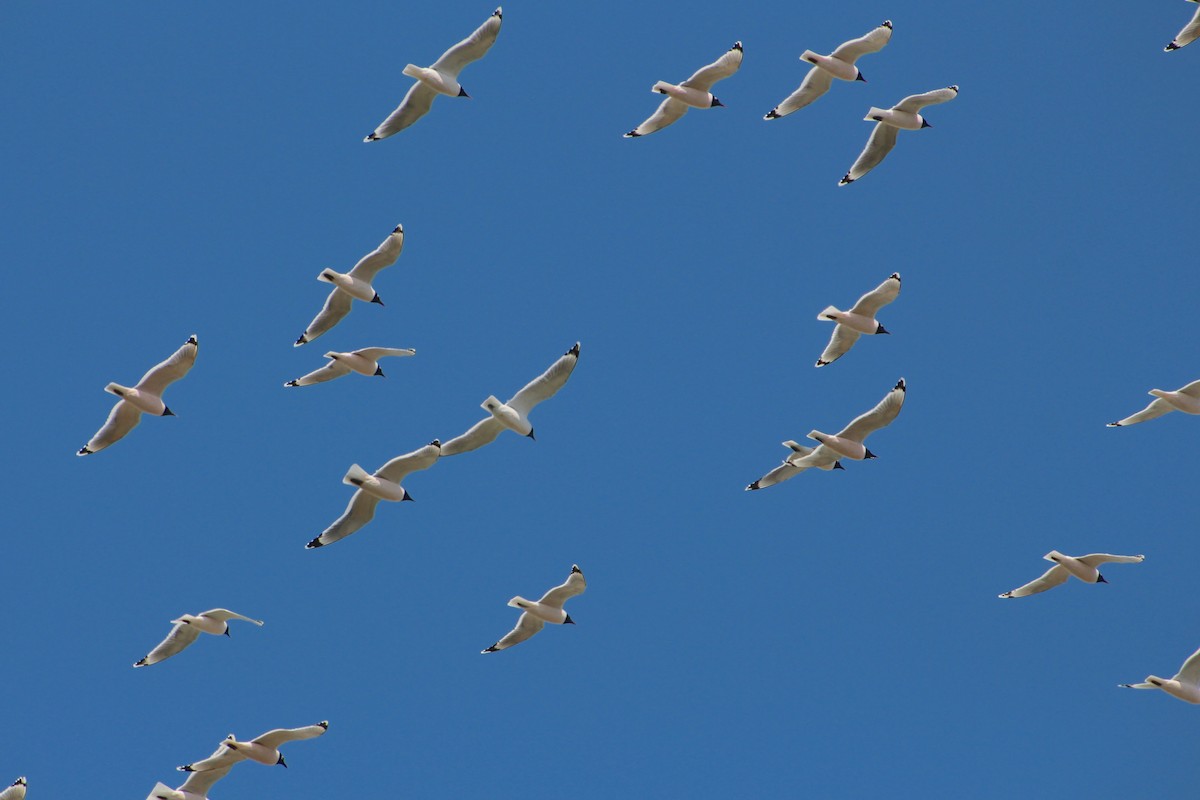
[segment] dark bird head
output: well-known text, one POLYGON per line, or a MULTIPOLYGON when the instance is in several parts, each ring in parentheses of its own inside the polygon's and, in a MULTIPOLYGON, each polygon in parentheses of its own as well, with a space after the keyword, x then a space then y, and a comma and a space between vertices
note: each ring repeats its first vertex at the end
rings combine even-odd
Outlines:
POLYGON ((378 304, 382 306, 384 305, 378 293, 376 293, 370 302, 378 304))
POLYGON ((226 625, 226 627, 224 631, 224 635, 231 638, 230 630, 228 625, 226 625))
POLYGON ((876 334, 890 334, 890 332, 886 330, 881 323, 877 326, 876 334))
POLYGON ((464 88, 460 86, 460 91, 458 95, 460 97, 465 97, 469 99, 470 95, 466 92, 464 88))
POLYGON ((377 365, 377 368, 374 374, 375 376, 386 377, 383 372, 381 367, 377 365))
POLYGON ((407 490, 404 490, 404 496, 402 497, 402 501, 411 501, 415 502, 414 498, 411 495, 407 490))
POLYGON ((931 123, 929 123, 927 119, 922 118, 922 123, 921 127, 924 128, 932 127, 931 123))
POLYGON ((873 459, 878 457, 867 448, 865 451, 865 459, 873 459))
POLYGON ((837 470, 838 469, 844 470, 845 468, 844 467, 839 460, 834 463, 833 469, 837 470))
POLYGON ((710 107, 724 107, 724 104, 717 98, 714 95, 710 107))
POLYGON ((859 71, 855 79, 856 81, 867 82, 861 71, 859 71))
POLYGON ((1108 582, 1104 577, 1103 575, 1098 573, 1097 582, 1098 583, 1108 583, 1108 582))
POLYGON ((168 408, 170 407, 164 407, 164 411, 162 412, 162 416, 175 416, 174 412, 173 412, 168 408))
POLYGON ((532 440, 536 441, 536 440, 533 429, 531 429, 531 430, 526 436, 532 440))
POLYGON ((281 752, 279 759, 276 763, 286 768, 288 767, 281 752))
POLYGON ((566 615, 564 620, 564 624, 575 624, 575 623, 572 619, 569 614, 567 615, 566 615))

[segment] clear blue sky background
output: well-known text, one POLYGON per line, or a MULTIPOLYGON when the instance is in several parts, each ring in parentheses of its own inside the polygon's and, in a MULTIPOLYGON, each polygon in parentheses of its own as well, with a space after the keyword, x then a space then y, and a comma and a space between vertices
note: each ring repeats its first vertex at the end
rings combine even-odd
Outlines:
POLYGON ((139 798, 225 737, 331 720, 326 737, 289 746, 289 771, 242 765, 213 789, 214 798, 487 797, 1180 797, 1195 793, 1197 709, 1158 693, 1119 691, 1117 683, 1172 673, 1198 647, 1194 452, 1200 421, 1180 414, 1121 431, 1103 425, 1144 407, 1150 387, 1173 389, 1197 378, 1195 201, 1200 47, 1161 52, 1195 8, 1182 2, 1061 4, 956 2, 509 4, 496 47, 461 75, 472 100, 441 98, 416 126, 379 144, 361 142, 408 90, 405 63, 428 64, 492 13, 486 3, 8 3, 0 7, 7 284, 3 712, 0 783, 28 774, 31 798, 139 798), (370 527, 322 551, 302 547, 341 513, 350 495, 341 475, 467 429, 489 393, 505 399, 579 339, 583 356, 568 386, 535 412, 536 443, 511 435, 410 478, 415 503, 383 504, 370 527), (898 421, 869 442, 880 459, 748 494, 742 488, 779 462, 782 440, 837 428, 876 402, 903 375, 910 394, 898 421), (73 457, 111 409, 106 382, 131 383, 195 332, 201 343, 195 370, 166 394, 178 418, 148 419, 124 441, 86 460, 73 457), (362 306, 315 344, 291 347, 328 293, 317 272, 348 268, 403 222, 405 253, 375 283, 387 307, 362 306), (801 82, 803 49, 825 53, 888 18, 896 28, 889 47, 860 61, 869 83, 839 83, 815 105, 774 123, 760 118, 801 82), (655 109, 654 80, 681 80, 742 39, 743 69, 716 89, 726 108, 694 112, 652 137, 620 138, 655 109), (928 110, 933 129, 903 133, 890 158, 854 186, 835 187, 869 136, 866 108, 955 83, 960 98, 928 110), (881 316, 893 336, 865 340, 830 368, 812 368, 831 331, 814 317, 827 303, 844 307, 895 270, 904 292, 881 316), (478 655, 516 621, 505 601, 559 584, 578 562, 590 588, 567 606, 578 626, 552 628, 506 653, 478 655), (1069 586, 1008 603, 995 596, 1040 575, 1049 549, 1147 554, 1144 565, 1108 568, 1109 586, 1069 586), (167 632, 172 617, 218 605, 266 620, 142 671, 129 667, 167 632), (285 391, 280 384, 320 366, 327 349, 416 347, 417 357, 384 364, 388 376, 285 391))

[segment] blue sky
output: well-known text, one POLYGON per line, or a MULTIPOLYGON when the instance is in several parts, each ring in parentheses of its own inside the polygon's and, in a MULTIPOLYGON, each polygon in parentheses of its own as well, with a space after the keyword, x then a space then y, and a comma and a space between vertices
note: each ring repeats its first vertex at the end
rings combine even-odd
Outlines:
POLYGON ((289 746, 289 771, 242 765, 212 790, 214 799, 388 795, 408 797, 853 797, 1180 796, 1193 789, 1196 709, 1159 693, 1119 691, 1115 684, 1173 672, 1195 648, 1194 420, 1178 413, 1128 430, 1103 427, 1148 403, 1146 391, 1196 380, 1193 188, 1200 48, 1161 52, 1195 8, 1182 2, 1094 3, 1085 10, 1037 3, 857 2, 802 8, 767 2, 508 6, 496 47, 460 76, 472 99, 441 98, 417 125, 382 143, 360 142, 405 95, 405 63, 427 64, 485 20, 494 6, 459 3, 50 4, 10 0, 0 13, 7 137, 1 255, 9 268, 6 606, 1 784, 28 774, 31 797, 140 797, 225 737, 331 720, 326 737, 289 746), (322 551, 302 547, 341 513, 350 494, 341 475, 466 430, 490 393, 505 399, 578 340, 582 357, 569 385, 535 412, 536 443, 506 433, 486 449, 444 460, 406 482, 417 503, 383 504, 370 527, 322 551), (898 421, 869 442, 879 459, 752 493, 742 492, 811 429, 834 430, 876 402, 903 375, 910 394, 898 421), (74 458, 111 408, 106 382, 128 383, 198 333, 197 366, 166 394, 176 418, 150 419, 107 452, 74 458), (387 307, 360 307, 317 343, 290 346, 325 298, 320 269, 347 269, 403 222, 405 253, 375 283, 387 307), (813 106, 770 124, 760 118, 801 82, 803 49, 825 53, 888 18, 895 23, 891 44, 860 62, 868 83, 839 83, 813 106), (655 109, 654 80, 680 81, 738 40, 746 47, 742 70, 715 90, 725 104, 640 140, 620 138, 655 109), (951 84, 962 90, 861 182, 836 187, 869 136, 866 108, 951 84), (844 307, 896 270, 905 288, 881 316, 893 336, 866 339, 830 368, 812 368, 831 331, 814 317, 828 304, 844 307), (515 623, 511 595, 540 596, 579 563, 590 587, 567 607, 576 622, 494 656, 478 655, 515 623), (1070 585, 1013 603, 995 596, 1038 576, 1046 551, 1146 553, 1144 565, 1107 568, 1108 586, 1070 585), (131 669, 180 614, 222 606, 265 620, 144 670, 131 669), (285 391, 280 384, 320 366, 323 352, 377 345, 418 349, 377 377, 285 391))

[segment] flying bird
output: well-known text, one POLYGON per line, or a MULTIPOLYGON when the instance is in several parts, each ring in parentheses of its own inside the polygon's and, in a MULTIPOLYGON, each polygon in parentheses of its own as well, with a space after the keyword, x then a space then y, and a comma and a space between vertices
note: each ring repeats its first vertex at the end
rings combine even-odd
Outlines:
POLYGON ((104 390, 120 398, 102 427, 75 455, 82 456, 93 454, 119 441, 138 425, 143 413, 161 416, 175 416, 163 401, 162 394, 169 385, 185 376, 194 364, 198 347, 196 335, 192 334, 181 347, 166 360, 158 364, 147 372, 134 387, 130 388, 114 383, 109 383, 104 390))
POLYGON ((865 148, 838 185, 843 186, 861 178, 880 163, 896 144, 899 129, 914 130, 933 126, 918 112, 924 107, 953 100, 959 92, 957 84, 945 88, 907 97, 891 109, 870 108, 865 120, 877 122, 865 148))
POLYGON ((1177 698, 1193 704, 1200 704, 1200 650, 1196 650, 1183 664, 1178 673, 1170 679, 1165 679, 1152 675, 1148 676, 1143 683, 1133 684, 1119 684, 1121 688, 1144 689, 1160 689, 1177 698))
MULTIPOLYGON (((1164 51, 1168 52, 1179 49, 1200 38, 1200 9, 1197 10, 1193 17, 1175 37, 1169 44, 1164 47, 1164 51)), ((1187 2, 1200 3, 1200 0, 1189 0, 1187 2)))
POLYGON ((0 792, 0 800, 23 800, 26 796, 27 779, 23 776, 17 778, 12 784, 0 792))
POLYGON ((799 58, 814 65, 797 89, 783 101, 764 116, 765 120, 779 119, 810 104, 829 90, 834 78, 849 81, 866 81, 855 63, 860 56, 880 51, 890 40, 892 33, 892 24, 890 20, 886 20, 877 27, 863 36, 840 45, 830 56, 824 56, 807 49, 799 58))
POLYGON ((1158 389, 1152 389, 1147 393, 1157 398, 1143 410, 1121 420, 1109 423, 1106 427, 1118 427, 1131 425, 1159 417, 1177 410, 1193 415, 1200 414, 1200 379, 1190 383, 1176 391, 1166 391, 1158 389))
POLYGON ((356 372, 363 375, 384 377, 384 373, 378 362, 383 357, 402 357, 415 355, 415 349, 406 349, 371 347, 343 353, 332 351, 324 355, 331 360, 322 367, 297 379, 286 382, 285 387, 306 386, 328 381, 356 372))
MULTIPOLYGON (((228 759, 223 764, 215 765, 210 769, 190 774, 185 782, 174 790, 161 783, 157 783, 145 800, 206 800, 209 792, 214 784, 228 774, 236 760, 228 759)), ((214 759, 226 753, 232 753, 222 743, 207 761, 214 759)))
POLYGON ((840 456, 856 460, 877 458, 863 443, 866 437, 871 433, 890 424, 897 416, 904 402, 906 391, 905 379, 901 378, 892 390, 871 410, 859 416, 836 435, 828 435, 815 430, 807 435, 840 456))
POLYGON ((801 445, 794 441, 789 440, 781 443, 791 450, 791 454, 778 466, 759 479, 747 486, 746 491, 760 490, 787 480, 810 468, 816 468, 824 470, 844 469, 840 463, 838 454, 823 445, 812 448, 801 445))
POLYGON ((997 596, 1006 599, 1023 597, 1043 592, 1065 583, 1071 575, 1086 583, 1108 583, 1098 569, 1099 565, 1105 563, 1141 563, 1144 559, 1144 555, 1125 556, 1099 553, 1076 557, 1067 556, 1053 549, 1042 558, 1056 564, 1037 579, 1023 586, 997 596))
POLYGON ((690 107, 707 108, 725 105, 710 93, 713 85, 718 81, 734 74, 742 64, 743 48, 739 40, 714 63, 703 67, 686 80, 677 85, 658 80, 652 87, 652 92, 667 95, 652 116, 628 133, 624 134, 625 138, 633 138, 652 133, 673 123, 682 117, 690 107))
POLYGON ((188 647, 198 639, 200 633, 229 636, 228 621, 234 619, 250 622, 261 627, 264 623, 225 609, 218 608, 203 612, 198 615, 185 614, 171 621, 174 626, 165 639, 160 643, 146 656, 135 663, 133 667, 141 667, 157 663, 177 654, 188 647))
POLYGON ((335 284, 334 288, 328 296, 322 309, 293 345, 300 346, 312 341, 334 327, 350 312, 353 299, 384 305, 371 283, 379 271, 395 263, 402 251, 404 242, 403 225, 397 225, 389 235, 375 250, 361 258, 347 274, 339 273, 331 269, 325 269, 317 276, 319 281, 335 284))
POLYGON ((535 440, 532 424, 527 417, 537 404, 555 395, 565 384, 576 366, 580 351, 580 343, 576 342, 574 346, 562 356, 541 375, 526 385, 506 403, 502 403, 494 396, 490 396, 480 405, 491 415, 479 422, 463 434, 446 442, 442 449, 442 456, 450 456, 476 449, 493 441, 507 428, 535 440))
POLYGON ((318 548, 335 542, 357 531, 372 520, 379 500, 412 501, 412 497, 404 487, 400 485, 404 478, 412 472, 428 469, 438 460, 442 449, 439 440, 435 439, 429 444, 412 452, 393 458, 373 474, 368 473, 357 464, 352 465, 343 479, 343 483, 357 487, 344 513, 321 534, 306 545, 306 549, 318 548))
POLYGON ((861 297, 849 311, 839 311, 835 306, 828 306, 818 316, 818 320, 830 320, 836 323, 830 342, 816 362, 815 367, 828 365, 849 351, 861 334, 890 334, 875 318, 879 310, 897 298, 901 287, 900 273, 894 273, 873 290, 861 297))
POLYGON ((322 721, 313 725, 292 729, 273 729, 247 742, 238 741, 232 733, 224 740, 213 755, 204 760, 181 766, 176 769, 187 772, 200 773, 223 769, 227 771, 233 764, 249 759, 268 765, 279 765, 287 768, 287 764, 278 748, 288 742, 315 738, 327 732, 329 721, 322 721))
POLYGON ((455 97, 470 97, 457 79, 459 74, 470 63, 483 57, 495 42, 501 27, 503 9, 498 7, 487 20, 468 37, 450 48, 427 69, 409 63, 403 70, 403 74, 416 80, 399 105, 375 130, 364 138, 364 142, 376 141, 389 137, 410 126, 429 111, 435 97, 439 94, 455 97))
POLYGON ((515 628, 498 641, 480 652, 484 654, 502 650, 525 641, 540 631, 546 622, 557 624, 574 624, 572 618, 562 608, 567 600, 584 592, 586 583, 583 573, 577 565, 573 565, 570 574, 564 583, 549 590, 536 603, 519 596, 512 598, 507 605, 523 610, 515 628))

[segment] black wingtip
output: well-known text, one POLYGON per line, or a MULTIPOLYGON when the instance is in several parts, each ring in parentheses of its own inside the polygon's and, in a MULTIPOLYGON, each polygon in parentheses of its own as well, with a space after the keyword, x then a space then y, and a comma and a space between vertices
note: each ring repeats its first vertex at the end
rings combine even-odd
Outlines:
POLYGON ((77 456, 84 456, 94 454, 95 451, 90 450, 87 446, 80 448, 76 453, 77 456))
POLYGON ((776 109, 773 109, 763 116, 763 120, 771 120, 779 118, 782 116, 777 113, 776 109))
POLYGON ((485 654, 490 653, 497 652, 498 650, 497 646, 498 642, 490 646, 484 650, 481 651, 481 654, 485 654))
POLYGON ((1180 45, 1176 44, 1174 40, 1168 44, 1168 45, 1164 47, 1164 52, 1169 52, 1180 49, 1180 45))
POLYGON ((745 491, 753 491, 761 489, 760 482, 761 481, 757 480, 746 487, 745 491))
POLYGON ((624 138, 636 138, 641 136, 642 134, 638 133, 636 129, 624 134, 624 138))
POLYGON ((880 25, 889 29, 893 29, 893 25, 891 20, 884 20, 880 25))
POLYGON ((741 41, 735 41, 731 48, 731 50, 743 51, 743 46, 741 41))
POLYGON ((854 182, 855 179, 850 178, 849 172, 839 181, 838 185, 841 186, 849 185, 850 183, 854 182))
POLYGON ((571 573, 573 574, 577 573, 582 574, 582 570, 577 566, 579 565, 573 565, 571 569, 571 573))
POLYGON ((428 446, 432 446, 437 447, 440 449, 441 445, 441 443, 439 439, 435 439, 430 442, 428 446))
POLYGON ((573 355, 578 357, 580 353, 580 342, 576 342, 573 347, 563 355, 573 355))
POLYGON ((147 657, 143 657, 143 658, 133 664, 134 668, 142 667, 147 665, 147 657))
POLYGON ((373 132, 363 138, 363 142, 370 142, 377 141, 381 138, 377 136, 375 132, 373 132))
POLYGON ((309 340, 307 339, 305 334, 303 334, 294 342, 294 346, 300 346, 304 344, 308 343, 309 340))
POLYGON ((492 14, 491 16, 497 17, 502 19, 502 7, 498 7, 492 14))
POLYGON ((904 378, 900 378, 896 385, 893 387, 893 391, 898 390, 906 392, 906 383, 904 378))
POLYGON ((534 434, 534 432, 531 428, 531 430, 527 435, 526 433, 526 437, 531 439, 532 440, 536 441, 536 438, 534 434))
POLYGON ((305 545, 305 549, 316 549, 325 545, 320 541, 320 537, 317 537, 305 545))
POLYGON ((285 387, 299 387, 298 379, 294 379, 289 381, 284 384, 285 387))
POLYGON ((821 367, 833 363, 819 359, 815 363, 815 367, 821 367))
POLYGON ((198 345, 197 335, 193 334, 189 336, 189 337, 185 343, 186 344, 194 345, 198 345))

